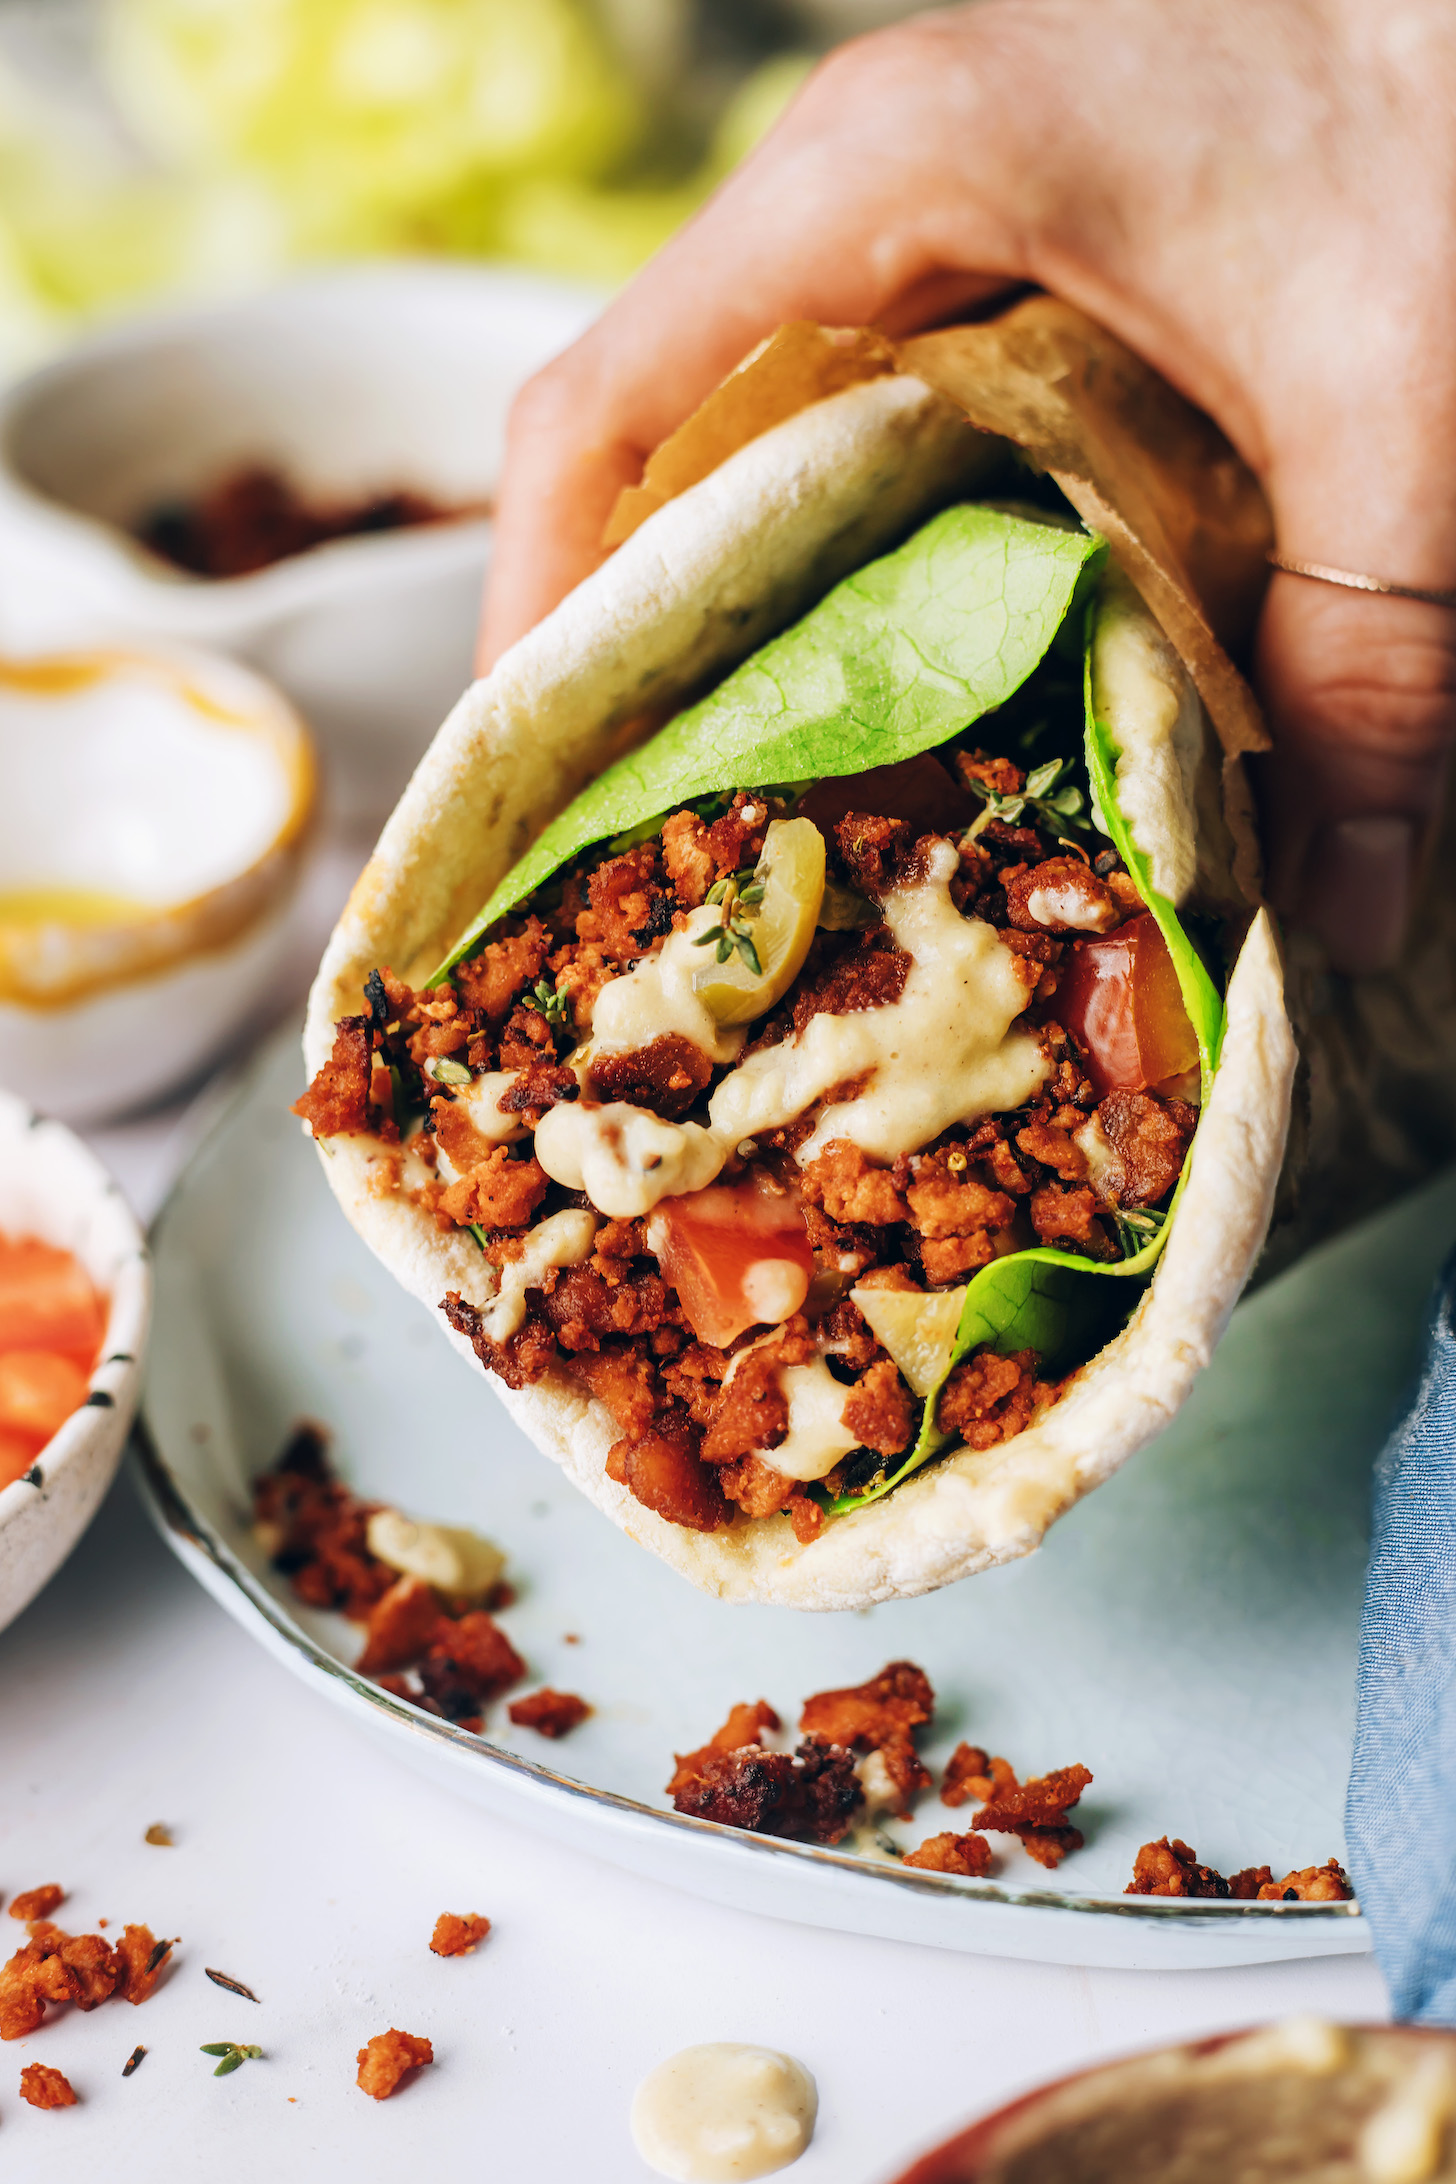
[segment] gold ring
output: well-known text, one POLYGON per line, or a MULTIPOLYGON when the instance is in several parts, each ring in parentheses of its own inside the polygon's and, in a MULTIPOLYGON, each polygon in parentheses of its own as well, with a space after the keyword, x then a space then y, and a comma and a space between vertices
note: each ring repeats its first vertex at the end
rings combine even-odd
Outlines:
POLYGON ((1286 573, 1346 588, 1370 593, 1397 596, 1445 607, 1456 609, 1456 588, 1444 589, 1409 585, 1365 574, 1347 571, 1325 565, 1294 560, 1270 549, 1266 558, 1273 567, 1286 573))

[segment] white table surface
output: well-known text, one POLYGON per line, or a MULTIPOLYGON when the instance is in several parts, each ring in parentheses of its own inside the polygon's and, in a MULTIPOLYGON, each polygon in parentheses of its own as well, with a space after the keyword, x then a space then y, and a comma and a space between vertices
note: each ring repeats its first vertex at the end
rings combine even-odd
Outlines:
MULTIPOLYGON (((104 2171, 109 2184, 397 2183, 406 2166, 450 2177, 631 2184, 648 2176, 627 2135, 629 2097, 647 2068, 688 2042, 734 2038, 788 2048, 816 2074, 822 2103, 815 2143, 791 2176, 805 2184, 883 2184, 913 2151, 1030 2084, 1119 2051, 1302 2010, 1367 2021, 1387 2014, 1382 1980, 1368 1956, 1212 1972, 1137 1974, 1028 1965, 844 1936, 721 1910, 532 1837, 416 1777, 314 1699, 210 1602, 160 1544, 124 1474, 71 1562, 0 1640, 0 1894, 57 1879, 71 1894, 60 1920, 78 1932, 138 1919, 181 1941, 170 1976, 147 2005, 61 2013, 32 2038, 0 2049, 0 2177, 65 2183, 104 2171), (433 2039, 437 2062, 389 2103, 370 2102, 353 2084, 358 2046, 390 2025, 433 2039), (487 1913, 495 1929, 475 1956, 439 1961, 426 1945, 441 1910, 487 1913), (56 2114, 30 2110, 16 2096, 20 2067, 48 2061, 70 2076, 82 2105, 56 2114), (220 2039, 258 2041, 266 2056, 219 2082, 199 2044, 220 2039), (215 1965, 255 1988, 261 2008, 223 1993, 203 1976, 215 1965), (143 1842, 153 1821, 173 1829, 171 1850, 143 1842), (150 2051, 129 2081, 120 2068, 138 2040, 150 2051)), ((145 1217, 155 1211, 191 1136, 185 1106, 91 1135, 145 1217)), ((325 915, 345 875, 337 861, 316 880, 312 923, 325 915)))

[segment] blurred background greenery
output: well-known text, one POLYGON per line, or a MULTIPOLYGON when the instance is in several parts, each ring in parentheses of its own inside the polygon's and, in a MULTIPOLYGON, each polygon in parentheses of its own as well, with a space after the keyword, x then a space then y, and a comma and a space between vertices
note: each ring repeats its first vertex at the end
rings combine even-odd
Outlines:
POLYGON ((0 0, 0 377, 33 362, 99 318, 152 301, 236 293, 300 264, 374 253, 433 252, 511 260, 608 287, 621 283, 713 189, 781 112, 818 53, 837 40, 912 11, 912 0, 0 0))

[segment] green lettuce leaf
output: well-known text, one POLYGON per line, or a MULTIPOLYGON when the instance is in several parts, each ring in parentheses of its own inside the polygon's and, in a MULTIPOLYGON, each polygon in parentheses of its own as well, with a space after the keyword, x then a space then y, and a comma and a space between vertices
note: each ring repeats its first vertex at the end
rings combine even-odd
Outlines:
POLYGON ((1084 674, 1086 763, 1099 824, 1121 856, 1164 936, 1199 1048, 1202 1097, 1206 1101, 1217 1064, 1224 1015, 1221 997, 1194 945, 1182 927, 1173 904, 1151 884, 1151 861, 1138 847, 1117 804, 1116 763, 1121 750, 1108 723, 1097 718, 1093 707, 1091 625, 1097 610, 1095 601, 1089 612, 1084 674))
POLYGON ((729 789, 848 776, 930 751, 1009 698, 1039 664, 1069 613, 1081 580, 1099 565, 1106 549, 1100 538, 964 503, 941 512, 897 549, 846 578, 803 618, 752 655, 706 698, 678 716, 646 744, 615 763, 552 821, 498 887, 437 972, 441 979, 500 919, 585 848, 640 830, 693 799, 729 789))
MULTIPOLYGON (((1076 1347, 1079 1334, 1095 1321, 1100 1301, 1080 1277, 1091 1275, 1146 1281, 1165 1243, 1186 1185, 1192 1153, 1191 1145, 1164 1221, 1139 1252, 1113 1264, 1043 1245, 995 1261, 970 1280, 944 1378, 927 1400, 917 1441, 897 1470, 862 1493, 823 1500, 829 1514, 844 1514, 879 1499, 908 1477, 954 1437, 940 1431, 935 1420, 941 1393, 952 1369, 973 1350, 986 1345, 1005 1355, 1033 1348, 1050 1364, 1076 1347)), ((1097 602, 1089 607, 1085 656, 1085 757, 1099 822, 1126 865, 1165 938, 1199 1048, 1202 1098, 1206 1103, 1216 1070, 1224 1023, 1223 1001, 1169 900, 1151 885, 1150 860, 1139 850, 1118 807, 1116 789, 1117 742, 1109 725, 1095 716, 1091 693, 1091 637, 1097 602)))

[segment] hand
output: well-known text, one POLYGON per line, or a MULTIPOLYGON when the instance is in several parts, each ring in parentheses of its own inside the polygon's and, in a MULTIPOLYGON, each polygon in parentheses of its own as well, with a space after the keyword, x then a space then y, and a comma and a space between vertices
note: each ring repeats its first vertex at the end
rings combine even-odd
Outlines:
MULTIPOLYGON (((911 332, 1027 281, 1061 295, 1103 322, 1216 419, 1265 484, 1284 554, 1433 589, 1456 586, 1456 16, 1447 0, 983 0, 862 39, 829 57, 764 144, 574 346, 529 384, 513 409, 482 658, 488 664, 598 562, 606 514, 647 455, 766 331, 793 317, 911 332)), ((1275 574, 1262 617, 1255 669, 1276 737, 1260 778, 1273 899, 1322 934, 1338 966, 1363 972, 1394 957, 1456 723, 1456 612, 1275 574)))

